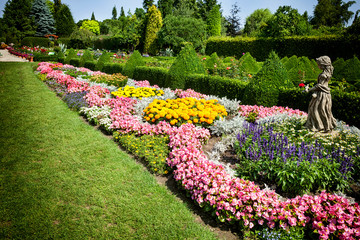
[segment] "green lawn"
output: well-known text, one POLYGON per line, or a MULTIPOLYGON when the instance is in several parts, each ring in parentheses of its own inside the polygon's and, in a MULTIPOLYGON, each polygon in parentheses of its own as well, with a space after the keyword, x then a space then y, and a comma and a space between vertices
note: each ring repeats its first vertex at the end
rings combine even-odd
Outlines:
POLYGON ((66 105, 35 76, 29 63, 0 63, 0 225, 0 239, 215 239, 214 235, 205 227, 195 222, 195 218, 187 207, 176 199, 166 188, 157 184, 155 178, 119 148, 114 142, 82 121, 76 113, 69 110, 66 105))

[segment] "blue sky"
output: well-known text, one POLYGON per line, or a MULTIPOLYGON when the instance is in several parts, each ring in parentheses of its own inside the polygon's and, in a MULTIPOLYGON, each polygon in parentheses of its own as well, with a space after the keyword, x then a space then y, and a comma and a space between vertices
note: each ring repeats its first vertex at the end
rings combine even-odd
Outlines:
MULTIPOLYGON (((111 18, 113 8, 115 5, 119 13, 122 6, 123 6, 126 14, 129 10, 133 13, 136 8, 141 8, 142 6, 143 0, 93 0, 62 0, 62 2, 70 6, 74 19, 76 22, 82 19, 90 18, 93 11, 96 19, 100 21, 111 18)), ((254 10, 261 8, 269 8, 273 14, 279 6, 289 5, 294 8, 298 9, 301 14, 307 10, 310 17, 313 13, 314 8, 317 3, 317 0, 217 0, 221 4, 224 16, 230 15, 231 6, 237 1, 241 11, 239 15, 242 23, 242 27, 244 26, 245 20, 254 10)), ((4 7, 7 0, 0 0, 0 17, 2 17, 4 7)), ((355 13, 360 7, 359 0, 349 9, 355 13)), ((349 22, 350 25, 352 23, 352 19, 349 22)), ((350 0, 346 0, 343 2, 347 2, 350 0)))

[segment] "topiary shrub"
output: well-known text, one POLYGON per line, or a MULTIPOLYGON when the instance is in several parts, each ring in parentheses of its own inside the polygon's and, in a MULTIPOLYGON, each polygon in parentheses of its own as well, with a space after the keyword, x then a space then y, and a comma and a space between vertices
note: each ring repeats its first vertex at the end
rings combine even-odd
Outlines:
POLYGON ((126 63, 123 70, 123 74, 129 77, 129 78, 133 78, 134 71, 137 66, 144 66, 145 64, 145 60, 144 62, 143 58, 138 50, 134 51, 134 52, 126 63))
POLYGON ((185 87, 185 83, 186 75, 194 73, 205 74, 205 69, 203 65, 197 55, 193 47, 188 43, 180 52, 178 56, 175 60, 173 64, 170 68, 167 78, 165 82, 165 87, 169 87, 173 89, 182 89, 185 87))
POLYGON ((110 54, 107 52, 105 50, 99 58, 96 65, 95 70, 98 71, 102 71, 103 68, 105 64, 110 62, 110 54))
POLYGON ((239 68, 240 72, 255 74, 261 69, 261 65, 253 58, 249 52, 246 52, 239 60, 239 68))
POLYGON ((356 83, 358 79, 359 81, 360 79, 360 63, 359 59, 355 56, 354 57, 350 59, 345 62, 345 66, 343 71, 344 73, 344 77, 346 80, 347 81, 351 83, 356 83))
POLYGON ((346 64, 344 59, 342 58, 338 58, 333 63, 334 70, 332 80, 335 80, 340 81, 344 78, 344 74, 343 72, 346 64))
POLYGON ((123 69, 125 64, 119 63, 105 63, 102 69, 103 72, 109 74, 119 73, 123 73, 123 69))
POLYGON ((96 67, 96 62, 94 61, 87 61, 84 63, 84 67, 93 71, 95 71, 96 67))
POLYGON ((283 87, 288 88, 294 87, 293 83, 289 79, 288 74, 284 66, 281 62, 277 54, 273 51, 272 51, 262 67, 255 77, 251 79, 249 83, 246 87, 243 100, 244 104, 259 105, 270 107, 276 105, 278 101, 279 92, 279 88, 283 87))
POLYGON ((321 72, 321 71, 317 66, 317 65, 315 61, 311 61, 306 57, 301 57, 297 59, 297 64, 289 70, 288 69, 289 78, 293 83, 294 85, 298 85, 299 83, 304 81, 307 80, 312 80, 317 79, 317 77, 321 72))
POLYGON ((289 58, 288 59, 286 62, 285 64, 284 62, 284 66, 288 71, 297 66, 298 62, 298 60, 297 56, 294 55, 289 58))
POLYGON ((65 59, 65 63, 68 64, 70 64, 70 60, 74 58, 78 58, 77 55, 76 51, 72 48, 71 48, 68 53, 65 59))
POLYGON ((209 74, 213 75, 216 71, 217 68, 223 68, 223 64, 221 60, 218 56, 216 52, 214 52, 210 57, 206 58, 205 63, 205 68, 208 72, 209 74))
POLYGON ((80 63, 80 59, 78 58, 74 58, 70 59, 70 63, 69 61, 70 65, 77 67, 79 67, 80 63))
POLYGON ((87 48, 84 53, 80 58, 80 67, 82 67, 86 64, 84 63, 88 61, 93 61, 93 57, 91 53, 87 48))

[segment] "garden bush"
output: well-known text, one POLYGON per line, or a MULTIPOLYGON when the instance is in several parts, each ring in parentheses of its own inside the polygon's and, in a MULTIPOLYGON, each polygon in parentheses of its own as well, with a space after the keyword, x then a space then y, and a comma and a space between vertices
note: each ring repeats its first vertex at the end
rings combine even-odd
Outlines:
POLYGON ((216 53, 215 51, 211 56, 205 59, 205 68, 208 72, 209 74, 213 75, 216 71, 216 69, 223 69, 224 67, 221 60, 216 53))
POLYGON ((70 59, 70 65, 72 65, 76 67, 80 67, 80 59, 78 58, 74 58, 70 59))
POLYGON ((92 53, 87 49, 86 49, 84 53, 80 58, 79 65, 80 67, 84 67, 85 63, 85 62, 90 61, 94 60, 93 59, 92 53))
POLYGON ((165 87, 165 80, 167 77, 169 69, 157 67, 137 66, 139 67, 136 67, 133 76, 133 78, 137 80, 147 80, 149 81, 151 85, 157 85, 161 87, 165 87))
POLYGON ((39 53, 34 53, 34 61, 43 62, 49 62, 53 61, 54 62, 58 61, 58 59, 57 55, 47 55, 39 53))
POLYGON ((102 71, 102 70, 104 66, 104 64, 109 63, 110 61, 110 54, 108 52, 104 51, 103 52, 99 58, 96 64, 95 70, 98 71, 102 71))
POLYGON ((145 64, 145 62, 142 57, 139 51, 138 50, 134 51, 134 52, 126 63, 123 70, 124 75, 129 76, 127 77, 133 78, 133 75, 136 67, 139 66, 144 66, 145 64))
POLYGON ((65 58, 65 62, 66 64, 70 64, 70 60, 74 58, 78 58, 76 51, 75 51, 72 47, 67 54, 65 58))
POLYGON ((102 70, 105 73, 110 74, 117 73, 121 73, 123 74, 124 65, 126 64, 118 63, 105 63, 102 70))
POLYGON ((186 44, 184 48, 180 52, 172 66, 170 67, 169 72, 167 78, 165 82, 165 87, 169 87, 173 89, 182 89, 185 87, 185 83, 186 75, 192 73, 205 74, 205 69, 194 49, 190 44, 186 44))
POLYGON ((84 63, 84 67, 93 71, 95 71, 96 67, 96 63, 98 62, 95 61, 87 61, 84 63))
POLYGON ((42 47, 49 47, 51 42, 48 38, 42 37, 24 37, 21 42, 22 46, 26 46, 33 47, 37 46, 42 47))
POLYGON ((278 56, 275 52, 271 52, 268 58, 261 69, 254 78, 251 79, 245 90, 244 96, 243 100, 244 104, 255 105, 261 105, 270 107, 278 104, 279 88, 282 87, 290 88, 294 86, 292 82, 289 80, 287 71, 281 62, 278 56))
POLYGON ((240 72, 243 72, 255 75, 261 68, 261 64, 254 59, 249 52, 246 52, 239 60, 239 68, 240 72))

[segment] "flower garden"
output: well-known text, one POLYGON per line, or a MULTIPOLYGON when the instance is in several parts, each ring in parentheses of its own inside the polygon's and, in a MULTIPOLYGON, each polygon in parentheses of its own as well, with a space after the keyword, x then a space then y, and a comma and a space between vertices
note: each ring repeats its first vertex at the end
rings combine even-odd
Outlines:
POLYGON ((289 236, 293 239, 358 239, 360 235, 360 208, 357 202, 345 196, 352 184, 358 184, 360 168, 360 130, 338 121, 337 134, 329 135, 321 135, 309 132, 303 127, 307 114, 298 110, 281 107, 266 108, 261 106, 240 105, 240 101, 201 94, 190 89, 184 90, 178 89, 172 90, 150 85, 148 81, 135 81, 119 74, 110 75, 68 65, 41 62, 37 68, 38 76, 68 104, 70 108, 78 111, 92 124, 99 125, 126 149, 147 162, 150 171, 163 175, 171 173, 178 183, 200 207, 209 212, 221 222, 238 225, 245 232, 259 239, 265 239, 270 236, 289 236), (230 166, 221 160, 222 154, 230 149, 236 152, 236 166, 230 166), (205 153, 202 148, 212 136, 221 136, 221 141, 216 143, 211 153, 205 153))

